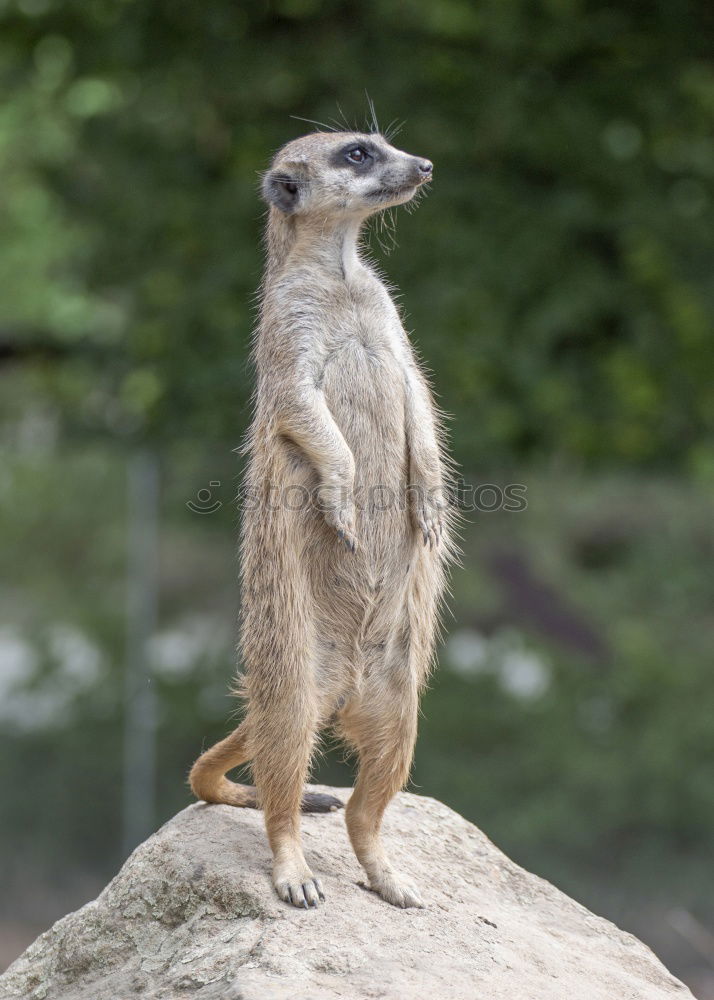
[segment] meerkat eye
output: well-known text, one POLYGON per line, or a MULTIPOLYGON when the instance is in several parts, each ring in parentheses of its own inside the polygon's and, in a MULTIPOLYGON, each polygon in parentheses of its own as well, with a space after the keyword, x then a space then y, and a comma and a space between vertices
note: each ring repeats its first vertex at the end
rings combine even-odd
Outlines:
POLYGON ((365 163, 369 159, 371 158, 369 153, 360 145, 349 150, 346 154, 346 158, 350 163, 359 164, 365 163))

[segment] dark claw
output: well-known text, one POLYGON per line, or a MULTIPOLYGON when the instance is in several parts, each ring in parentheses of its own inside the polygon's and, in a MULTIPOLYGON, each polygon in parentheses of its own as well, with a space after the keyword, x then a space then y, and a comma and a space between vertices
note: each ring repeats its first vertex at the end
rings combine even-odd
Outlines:
MULTIPOLYGON (((302 887, 305 899, 307 901, 307 883, 302 883, 302 887)), ((313 903, 307 903, 307 906, 314 908, 317 908, 318 905, 316 901, 313 903)))

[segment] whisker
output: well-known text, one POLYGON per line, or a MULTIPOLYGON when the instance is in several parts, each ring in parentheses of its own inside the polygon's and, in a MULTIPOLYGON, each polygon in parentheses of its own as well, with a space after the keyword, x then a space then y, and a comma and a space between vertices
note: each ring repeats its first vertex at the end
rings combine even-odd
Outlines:
POLYGON ((384 131, 384 135, 386 140, 391 143, 399 134, 405 126, 405 120, 393 119, 389 124, 384 131))
POLYGON ((369 114, 367 121, 367 131, 373 133, 379 134, 380 130, 374 102, 365 87, 365 96, 367 103, 369 114))
POLYGON ((327 123, 305 117, 294 115, 290 115, 292 119, 308 123, 317 126, 319 130, 324 130, 330 132, 339 131, 339 129, 327 123))
POLYGON ((336 101, 336 106, 340 115, 342 120, 340 123, 338 119, 333 119, 338 126, 337 130, 351 132, 359 132, 361 131, 357 122, 355 121, 351 123, 348 121, 347 117, 340 104, 336 101))

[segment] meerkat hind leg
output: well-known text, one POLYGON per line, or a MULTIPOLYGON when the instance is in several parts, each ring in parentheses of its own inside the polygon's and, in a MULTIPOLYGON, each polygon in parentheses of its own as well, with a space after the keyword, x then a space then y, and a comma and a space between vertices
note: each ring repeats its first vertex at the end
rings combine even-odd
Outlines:
POLYGON ((266 830, 274 859, 272 881, 278 895, 286 902, 298 907, 316 907, 325 897, 320 883, 309 867, 302 851, 300 835, 300 811, 304 802, 303 789, 315 740, 314 727, 298 713, 276 713, 273 707, 273 714, 265 713, 262 719, 256 721, 256 731, 261 734, 255 749, 252 769, 264 814, 266 830))
POLYGON ((370 888, 388 902, 399 907, 420 907, 424 905, 416 888, 392 867, 383 847, 380 834, 382 819, 387 805, 408 779, 417 729, 417 695, 407 679, 408 691, 367 690, 359 704, 351 708, 342 721, 344 731, 349 741, 355 745, 359 754, 359 770, 354 792, 347 804, 345 816, 350 839, 358 859, 368 875, 370 888))

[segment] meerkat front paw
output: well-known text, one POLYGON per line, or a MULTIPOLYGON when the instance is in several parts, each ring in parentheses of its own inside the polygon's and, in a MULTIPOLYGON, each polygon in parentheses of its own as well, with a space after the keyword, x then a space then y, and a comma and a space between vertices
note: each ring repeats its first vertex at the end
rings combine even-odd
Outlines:
POLYGON ((355 531, 356 510, 354 499, 352 481, 349 485, 339 482, 323 482, 314 494, 314 502, 324 517, 327 524, 334 529, 338 537, 352 553, 356 552, 358 542, 355 531))
POLYGON ((428 544, 431 549, 438 545, 441 541, 445 525, 445 517, 447 502, 441 489, 435 489, 429 490, 419 489, 413 505, 413 514, 416 527, 422 534, 424 545, 428 544))
POLYGON ((347 549, 353 553, 357 551, 358 541, 355 532, 355 518, 354 505, 350 505, 344 507, 326 510, 324 514, 326 522, 336 531, 338 537, 345 545, 347 549))

